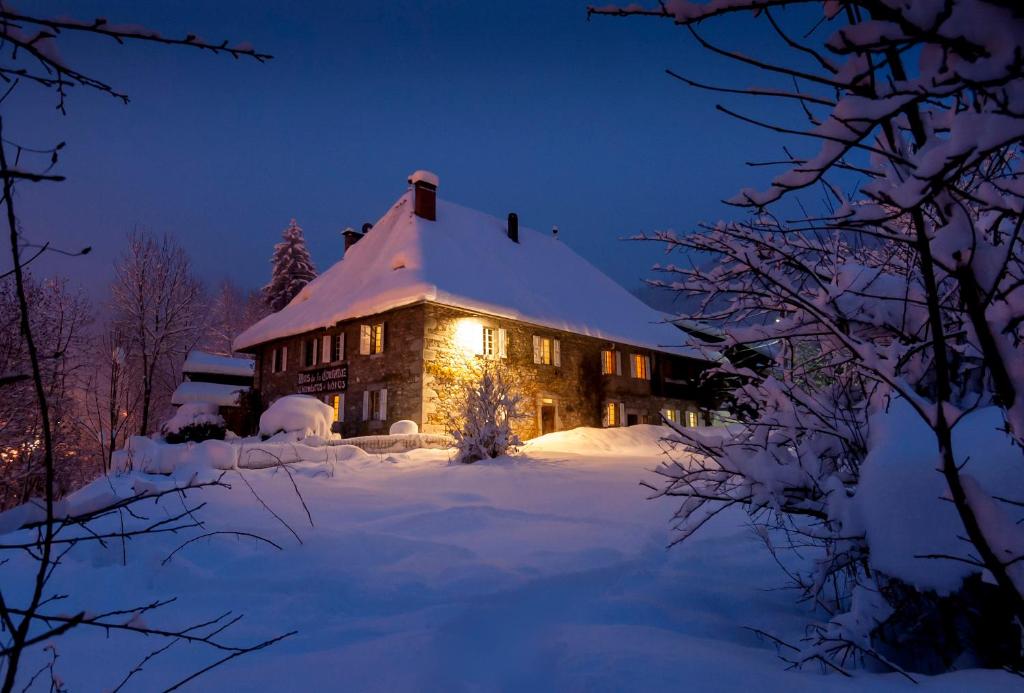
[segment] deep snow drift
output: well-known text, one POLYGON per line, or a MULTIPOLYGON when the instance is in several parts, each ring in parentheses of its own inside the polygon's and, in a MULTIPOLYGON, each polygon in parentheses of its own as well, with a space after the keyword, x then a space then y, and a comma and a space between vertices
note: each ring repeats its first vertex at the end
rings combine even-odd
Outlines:
MULTIPOLYGON (((854 680, 810 671, 786 672, 774 649, 741 626, 760 628, 796 641, 813 615, 794 606, 782 578, 738 513, 724 514, 691 541, 667 552, 673 503, 647 500, 639 484, 660 461, 660 426, 607 430, 583 429, 549 435, 527 444, 519 456, 467 465, 449 465, 450 450, 423 450, 393 455, 369 455, 351 446, 293 447, 296 456, 310 460, 288 466, 313 518, 311 527, 288 474, 280 469, 232 469, 223 473, 233 488, 197 492, 189 498, 209 503, 199 512, 208 531, 241 530, 257 533, 281 545, 282 551, 251 539, 216 536, 190 544, 162 563, 189 536, 159 535, 127 544, 128 565, 121 566, 121 545, 76 547, 58 573, 54 587, 73 595, 60 609, 124 607, 176 595, 175 605, 145 617, 149 624, 189 625, 231 610, 246 617, 230 630, 232 642, 252 642, 294 629, 299 633, 269 649, 236 660, 197 679, 190 690, 266 691, 271 690, 717 690, 858 691, 869 685, 878 690, 1000 690, 1016 686, 1019 680, 1001 672, 969 671, 928 679, 919 688, 896 676, 859 672, 854 680), (256 493, 296 531, 300 542, 255 499, 256 493)), ((113 689, 132 665, 161 644, 151 639, 76 631, 58 640, 58 671, 73 690, 113 689)), ((146 664, 125 690, 157 690, 213 660, 217 653, 178 644, 146 664)), ((173 483, 171 478, 135 472, 111 478, 116 489, 173 483)), ((203 465, 186 454, 160 455, 181 477, 203 472, 203 465)), ((5 590, 14 589, 12 577, 26 574, 27 562, 4 567, 5 590)), ((165 506, 142 505, 152 515, 181 509, 180 501, 169 496, 165 506)), ((81 491, 82 500, 111 490, 105 479, 81 491)), ((41 661, 38 650, 24 667, 32 671, 41 661)))

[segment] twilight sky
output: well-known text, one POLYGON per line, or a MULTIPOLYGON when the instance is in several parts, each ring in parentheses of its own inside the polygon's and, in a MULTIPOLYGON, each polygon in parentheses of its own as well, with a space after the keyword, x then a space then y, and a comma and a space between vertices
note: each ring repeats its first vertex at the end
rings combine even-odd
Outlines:
MULTIPOLYGON (((748 86, 754 78, 698 49, 687 32, 663 20, 586 18, 586 3, 574 0, 501 2, 404 0, 327 2, 42 0, 23 5, 30 12, 144 24, 170 36, 192 32, 209 39, 247 40, 276 58, 265 64, 163 46, 63 39, 65 60, 131 94, 129 106, 99 94, 73 89, 66 117, 58 114, 49 95, 23 85, 2 105, 6 137, 34 147, 67 140, 60 169, 70 180, 58 185, 21 187, 21 211, 26 234, 67 248, 94 245, 95 255, 82 259, 51 258, 36 274, 62 272, 94 291, 105 287, 125 233, 134 227, 174 233, 190 253, 201 276, 212 283, 224 275, 253 288, 268 280, 270 251, 292 216, 301 223, 318 269, 324 270, 341 256, 340 229, 376 220, 406 187, 406 175, 419 167, 439 173, 441 197, 499 216, 517 210, 522 224, 542 231, 558 224, 565 242, 628 288, 637 286, 661 253, 652 245, 619 241, 622 236, 663 227, 684 230, 699 222, 737 214, 719 202, 744 184, 766 182, 769 171, 745 169, 743 161, 779 157, 780 140, 714 112, 717 96, 688 88, 663 74, 666 66, 704 80, 748 86)), ((733 28, 729 35, 710 33, 741 49, 751 37, 733 28)))

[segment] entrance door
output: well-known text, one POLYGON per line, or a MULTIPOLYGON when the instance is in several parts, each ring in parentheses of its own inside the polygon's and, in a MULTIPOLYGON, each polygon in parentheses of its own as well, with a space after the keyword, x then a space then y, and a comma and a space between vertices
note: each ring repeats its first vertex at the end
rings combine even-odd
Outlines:
POLYGON ((556 413, 556 409, 554 404, 542 404, 541 409, 541 433, 542 435, 553 432, 555 431, 556 413))
POLYGON ((638 424, 638 415, 634 413, 630 414, 627 414, 627 426, 633 426, 638 424))

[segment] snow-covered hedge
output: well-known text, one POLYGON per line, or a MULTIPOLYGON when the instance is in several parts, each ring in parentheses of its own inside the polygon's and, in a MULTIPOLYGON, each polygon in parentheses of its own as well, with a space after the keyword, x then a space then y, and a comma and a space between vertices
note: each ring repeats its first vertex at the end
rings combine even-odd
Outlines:
POLYGON ((160 431, 168 443, 197 442, 210 439, 224 440, 226 431, 226 422, 220 415, 218 405, 206 402, 190 402, 180 406, 172 418, 163 424, 160 431))

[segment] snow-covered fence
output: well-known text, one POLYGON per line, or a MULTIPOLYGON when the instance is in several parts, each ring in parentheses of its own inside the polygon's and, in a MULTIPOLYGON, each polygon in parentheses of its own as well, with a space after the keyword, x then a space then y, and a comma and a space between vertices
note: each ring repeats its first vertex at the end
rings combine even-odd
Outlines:
POLYGON ((416 449, 445 449, 454 446, 454 440, 451 436, 439 434, 414 433, 416 434, 404 434, 363 436, 337 440, 333 439, 326 441, 328 445, 350 445, 358 447, 368 453, 375 454, 401 453, 416 449))

